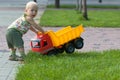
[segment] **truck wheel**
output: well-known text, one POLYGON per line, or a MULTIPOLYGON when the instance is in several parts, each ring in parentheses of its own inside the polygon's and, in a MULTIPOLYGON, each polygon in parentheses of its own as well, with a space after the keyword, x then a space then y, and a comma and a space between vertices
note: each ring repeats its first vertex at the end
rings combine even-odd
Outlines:
POLYGON ((71 43, 69 43, 65 45, 65 49, 66 53, 73 53, 75 49, 74 45, 71 43))
POLYGON ((57 49, 58 53, 63 53, 64 52, 64 48, 62 47, 63 48, 59 48, 57 49))
POLYGON ((74 45, 76 49, 81 49, 83 46, 84 45, 83 40, 82 38, 77 38, 79 39, 74 40, 74 45))
POLYGON ((48 52, 47 55, 50 56, 58 54, 57 53, 57 51, 56 50, 52 50, 48 52))

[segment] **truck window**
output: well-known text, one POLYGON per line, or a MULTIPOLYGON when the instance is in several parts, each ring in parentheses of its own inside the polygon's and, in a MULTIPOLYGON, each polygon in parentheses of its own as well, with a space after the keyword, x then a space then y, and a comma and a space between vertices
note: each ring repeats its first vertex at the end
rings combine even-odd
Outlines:
POLYGON ((33 42, 33 48, 40 48, 40 42, 33 42))
POLYGON ((32 43, 32 47, 35 48, 40 48, 40 41, 42 40, 37 40, 39 39, 35 40, 33 38, 32 43))
POLYGON ((44 47, 48 44, 46 40, 43 40, 43 47, 44 47))

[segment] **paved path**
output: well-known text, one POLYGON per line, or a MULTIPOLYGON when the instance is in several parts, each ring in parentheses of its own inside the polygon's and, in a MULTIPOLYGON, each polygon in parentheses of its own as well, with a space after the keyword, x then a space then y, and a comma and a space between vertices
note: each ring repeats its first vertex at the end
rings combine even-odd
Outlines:
POLYGON ((83 36, 85 44, 84 49, 83 47, 82 51, 100 51, 112 49, 120 49, 120 35, 119 37, 120 32, 120 28, 88 28, 84 29, 87 30, 83 33, 82 37, 83 36))
MULTIPOLYGON (((85 28, 85 32, 81 35, 84 39, 84 47, 79 51, 94 51, 92 50, 96 51, 100 51, 112 49, 120 49, 120 35, 119 37, 120 32, 120 28, 85 28)), ((5 34, 4 34, 6 31, 6 27, 0 27, 0 30, 2 30, 0 33, 1 36, 0 37, 1 40, 0 41, 1 42, 0 47, 0 52, 8 52, 9 50, 7 47, 7 46, 5 38, 5 34)), ((34 38, 35 34, 33 32, 29 31, 28 32, 28 33, 23 36, 23 38, 25 42, 25 47, 27 53, 31 48, 30 45, 30 39, 34 38)), ((63 27, 56 27, 58 28, 52 27, 43 27, 44 30, 51 30, 56 31, 62 28, 63 27)))

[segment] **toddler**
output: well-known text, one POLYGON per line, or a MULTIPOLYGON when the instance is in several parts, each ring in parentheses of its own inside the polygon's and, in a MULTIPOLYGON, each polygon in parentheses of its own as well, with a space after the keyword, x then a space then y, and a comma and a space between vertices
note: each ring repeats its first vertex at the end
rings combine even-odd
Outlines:
POLYGON ((23 61, 26 55, 24 49, 24 43, 22 37, 29 29, 37 34, 39 32, 44 33, 44 30, 32 19, 37 15, 38 9, 38 7, 36 2, 31 1, 27 3, 25 8, 24 15, 23 15, 12 23, 7 29, 6 35, 6 39, 8 46, 11 50, 11 55, 9 56, 9 60, 16 61, 23 61), (20 57, 16 55, 16 50, 17 48, 21 56, 20 57))

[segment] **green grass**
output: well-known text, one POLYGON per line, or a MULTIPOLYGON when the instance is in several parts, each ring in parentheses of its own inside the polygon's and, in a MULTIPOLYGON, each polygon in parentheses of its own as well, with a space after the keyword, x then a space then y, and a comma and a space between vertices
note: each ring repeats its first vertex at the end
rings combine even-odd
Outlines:
POLYGON ((82 14, 77 11, 76 11, 72 9, 67 10, 61 9, 58 10, 54 9, 47 9, 41 18, 41 20, 40 25, 45 26, 66 26, 70 25, 72 26, 76 26, 80 24, 82 24, 86 27, 90 27, 88 26, 95 27, 120 27, 119 21, 119 17, 120 11, 118 10, 89 10, 88 12, 88 16, 89 20, 84 20, 84 17, 83 19, 82 14))
MULTIPOLYGON (((93 4, 92 5, 88 4, 90 5, 87 4, 87 8, 101 8, 106 9, 104 8, 109 9, 119 9, 120 7, 120 6, 116 5, 99 5, 101 4, 97 5, 93 4)), ((60 7, 60 8, 64 8, 71 9, 71 8, 75 9, 76 7, 76 5, 72 5, 66 4, 65 5, 61 4, 60 7)), ((48 5, 47 8, 55 8, 55 6, 53 5, 48 5)))
POLYGON ((28 55, 25 61, 25 64, 18 69, 18 74, 17 72, 16 79, 14 80, 120 80, 120 50, 108 50, 110 51, 96 52, 76 52, 70 55, 68 54, 62 54, 55 56, 45 56, 31 52, 28 55))

